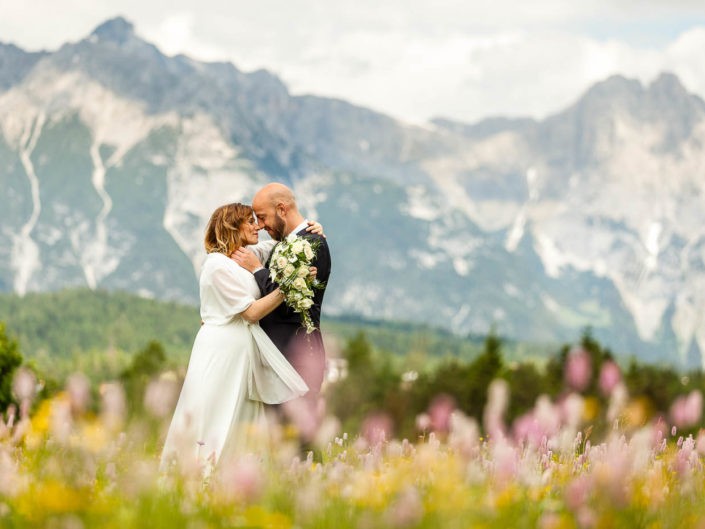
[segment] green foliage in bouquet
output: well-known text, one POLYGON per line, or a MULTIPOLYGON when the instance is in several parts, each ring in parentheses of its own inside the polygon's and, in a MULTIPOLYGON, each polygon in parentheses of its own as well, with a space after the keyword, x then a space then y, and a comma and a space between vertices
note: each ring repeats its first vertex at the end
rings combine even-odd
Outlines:
POLYGON ((300 314, 302 323, 308 333, 315 331, 315 326, 310 316, 309 310, 313 304, 314 290, 324 287, 311 273, 310 269, 320 242, 292 234, 275 246, 270 261, 270 276, 273 281, 278 284, 284 295, 286 305, 295 312, 300 314))

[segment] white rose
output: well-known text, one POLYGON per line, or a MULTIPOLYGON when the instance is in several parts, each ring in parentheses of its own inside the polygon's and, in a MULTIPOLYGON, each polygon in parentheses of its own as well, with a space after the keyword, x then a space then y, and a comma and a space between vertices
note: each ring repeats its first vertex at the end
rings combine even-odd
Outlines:
POLYGON ((292 251, 297 254, 301 253, 304 250, 304 246, 303 241, 299 240, 295 242, 294 242, 292 246, 292 251))
POLYGON ((279 269, 282 269, 287 266, 288 262, 288 261, 285 257, 281 256, 277 258, 276 263, 276 264, 279 269))
POLYGON ((313 305, 313 300, 311 299, 303 299, 299 304, 302 308, 307 310, 308 309, 313 305))
POLYGON ((310 260, 314 257, 314 253, 310 245, 311 244, 304 246, 304 254, 306 258, 306 259, 310 260))
POLYGON ((295 288, 300 291, 306 289, 307 287, 306 283, 304 279, 300 277, 299 277, 294 280, 293 284, 294 288, 295 288))
POLYGON ((288 277, 295 273, 295 268, 293 265, 289 264, 284 268, 284 276, 288 277))
POLYGON ((304 278, 308 276, 310 272, 309 273, 309 269, 305 266, 301 266, 297 271, 297 276, 301 278, 304 278))

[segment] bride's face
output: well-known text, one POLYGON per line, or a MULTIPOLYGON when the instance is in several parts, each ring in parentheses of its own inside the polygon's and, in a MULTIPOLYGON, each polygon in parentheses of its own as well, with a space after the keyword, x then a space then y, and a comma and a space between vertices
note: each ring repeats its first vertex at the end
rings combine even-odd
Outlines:
POLYGON ((258 233, 259 227, 256 219, 253 214, 241 227, 241 235, 244 245, 250 245, 257 244, 258 240, 258 233))

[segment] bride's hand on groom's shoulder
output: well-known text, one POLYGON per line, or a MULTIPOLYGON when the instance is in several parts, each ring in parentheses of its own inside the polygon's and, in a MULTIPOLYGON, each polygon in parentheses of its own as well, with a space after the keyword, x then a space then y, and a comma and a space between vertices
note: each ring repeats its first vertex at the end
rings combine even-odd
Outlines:
POLYGON ((307 232, 319 235, 325 238, 326 236, 323 231, 323 225, 316 221, 307 221, 308 225, 306 229, 307 232))
POLYGON ((257 256, 250 250, 242 247, 232 253, 230 257, 243 268, 252 273, 263 267, 257 256))

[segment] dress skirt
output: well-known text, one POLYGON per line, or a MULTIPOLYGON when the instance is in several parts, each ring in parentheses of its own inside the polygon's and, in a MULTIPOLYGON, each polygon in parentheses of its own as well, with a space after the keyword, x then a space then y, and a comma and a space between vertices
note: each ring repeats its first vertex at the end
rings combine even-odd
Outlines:
POLYGON ((304 395, 309 388, 257 324, 250 324, 239 316, 225 325, 203 324, 196 337, 181 392, 165 442, 161 461, 163 470, 176 459, 181 464, 215 465, 222 457, 262 450, 262 439, 266 434, 267 426, 263 403, 276 404, 304 395))

